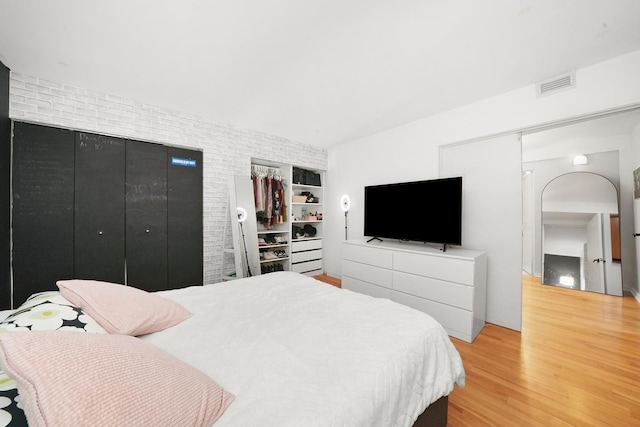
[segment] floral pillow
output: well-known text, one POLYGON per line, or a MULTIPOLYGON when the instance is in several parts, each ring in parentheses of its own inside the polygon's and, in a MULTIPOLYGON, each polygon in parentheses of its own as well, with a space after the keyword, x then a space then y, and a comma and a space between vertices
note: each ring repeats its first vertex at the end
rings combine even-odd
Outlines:
MULTIPOLYGON (((79 308, 74 306, 57 291, 48 291, 32 295, 19 307, 3 320, 0 321, 0 333, 9 332, 15 332, 49 330, 64 330, 81 332, 102 333, 107 333, 96 321, 79 308)), ((15 381, 0 370, 0 427, 19 427, 28 426, 15 381)))

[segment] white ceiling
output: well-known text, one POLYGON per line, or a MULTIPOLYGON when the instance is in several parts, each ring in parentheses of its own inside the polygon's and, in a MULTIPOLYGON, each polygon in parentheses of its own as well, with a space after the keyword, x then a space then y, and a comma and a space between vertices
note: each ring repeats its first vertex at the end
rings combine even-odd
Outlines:
POLYGON ((260 131, 321 147, 330 147, 465 104, 522 87, 640 49, 640 0, 264 0, 120 0, 98 1, 74 0, 0 0, 0 60, 13 71, 168 108, 212 121, 260 131))

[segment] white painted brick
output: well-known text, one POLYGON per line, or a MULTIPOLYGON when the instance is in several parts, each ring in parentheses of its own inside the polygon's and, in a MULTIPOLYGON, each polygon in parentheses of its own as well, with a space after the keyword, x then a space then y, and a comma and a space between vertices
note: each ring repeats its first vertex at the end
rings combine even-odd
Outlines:
POLYGON ((227 219, 228 184, 230 177, 240 174, 249 174, 251 161, 256 158, 318 169, 327 169, 327 151, 298 142, 252 130, 235 128, 227 123, 205 121, 200 118, 112 95, 101 93, 12 72, 10 88, 10 117, 73 129, 103 133, 203 151, 203 219, 204 283, 213 283, 219 281, 223 266, 222 235, 227 219), (51 105, 41 105, 41 109, 50 107, 46 114, 39 113, 31 102, 38 99, 51 101, 51 105), (56 108, 59 114, 55 115, 56 108))
POLYGON ((60 111, 46 106, 38 106, 37 111, 40 113, 49 115, 53 117, 61 116, 60 115, 60 111))

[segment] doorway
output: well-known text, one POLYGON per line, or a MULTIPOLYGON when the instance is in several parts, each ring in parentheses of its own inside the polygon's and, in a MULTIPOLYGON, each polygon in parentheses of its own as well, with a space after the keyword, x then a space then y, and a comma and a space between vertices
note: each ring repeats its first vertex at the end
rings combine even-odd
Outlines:
POLYGON ((621 296, 622 291, 621 262, 612 255, 619 252, 619 235, 613 236, 618 232, 613 220, 618 217, 618 191, 614 184, 607 179, 597 174, 589 172, 572 172, 555 178, 544 187, 542 194, 542 237, 542 284, 565 287, 571 289, 621 296))
POLYGON ((542 224, 542 189, 556 177, 573 172, 591 172, 604 177, 614 185, 619 195, 619 209, 618 216, 611 216, 611 222, 615 222, 616 231, 612 235, 619 235, 620 254, 613 253, 612 258, 618 263, 624 283, 635 284, 636 276, 633 235, 632 156, 631 152, 633 132, 640 124, 640 108, 563 125, 551 126, 543 130, 535 130, 524 132, 522 136, 522 161, 523 179, 522 193, 524 207, 529 202, 532 206, 532 220, 527 222, 523 216, 523 271, 528 271, 533 259, 533 276, 542 279, 543 273, 542 224), (587 164, 573 165, 573 157, 579 154, 586 154, 587 164))

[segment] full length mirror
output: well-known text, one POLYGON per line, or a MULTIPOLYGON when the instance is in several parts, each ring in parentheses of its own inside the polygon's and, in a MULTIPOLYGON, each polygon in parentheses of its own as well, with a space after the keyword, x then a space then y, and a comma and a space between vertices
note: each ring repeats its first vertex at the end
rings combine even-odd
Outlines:
POLYGON ((543 284, 613 295, 622 295, 622 271, 621 267, 618 198, 618 192, 614 184, 603 176, 588 172, 574 172, 559 176, 547 184, 542 193, 542 280, 543 284))

